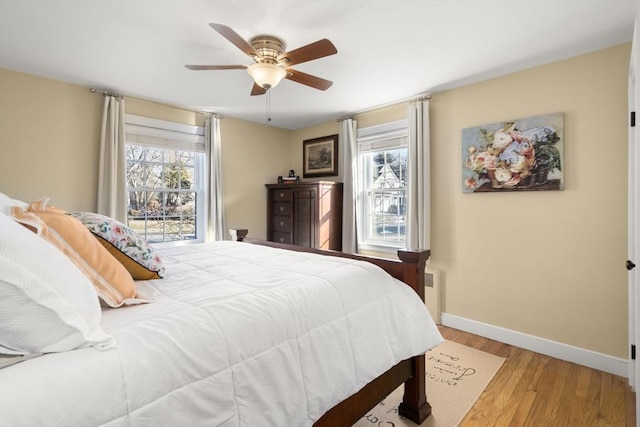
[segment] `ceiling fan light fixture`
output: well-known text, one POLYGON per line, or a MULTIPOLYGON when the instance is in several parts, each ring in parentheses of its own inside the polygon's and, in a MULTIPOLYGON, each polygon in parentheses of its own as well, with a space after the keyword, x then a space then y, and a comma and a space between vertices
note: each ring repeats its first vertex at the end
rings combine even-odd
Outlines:
POLYGON ((265 63, 255 63, 247 67, 248 72, 254 80, 257 85, 263 88, 273 88, 286 76, 286 72, 284 68, 273 64, 265 63))

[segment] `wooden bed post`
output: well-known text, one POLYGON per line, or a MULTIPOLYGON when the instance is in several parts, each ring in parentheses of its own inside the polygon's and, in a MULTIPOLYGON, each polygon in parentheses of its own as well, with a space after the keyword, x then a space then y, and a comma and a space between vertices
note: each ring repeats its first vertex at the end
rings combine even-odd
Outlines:
POLYGON ((430 256, 430 250, 420 250, 410 251, 398 250, 398 257, 403 263, 403 281, 413 288, 423 301, 425 300, 425 265, 430 256))
MULTIPOLYGON (((411 378, 405 382, 403 399, 398 409, 400 415, 408 418, 418 424, 421 424, 431 413, 431 405, 427 402, 425 377, 426 373, 425 368, 425 354, 412 358, 411 374, 411 378)), ((425 264, 430 255, 430 251, 426 250, 424 251, 398 251, 398 257, 403 263, 403 281, 411 286, 417 293, 424 302, 425 299, 425 284, 424 280, 425 276, 425 264)))

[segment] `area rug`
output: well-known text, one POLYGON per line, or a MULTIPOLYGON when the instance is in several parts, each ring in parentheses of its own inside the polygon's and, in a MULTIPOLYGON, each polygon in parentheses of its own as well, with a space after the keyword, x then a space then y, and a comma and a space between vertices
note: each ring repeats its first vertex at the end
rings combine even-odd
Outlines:
MULTIPOLYGON (((426 383, 427 397, 432 407, 432 414, 420 427, 457 427, 471 408, 506 359, 450 341, 446 341, 426 353, 426 383)), ((359 420, 353 427, 416 427, 414 423, 398 415, 397 408, 402 399, 403 387, 399 387, 393 393, 374 408, 364 417, 359 420)))

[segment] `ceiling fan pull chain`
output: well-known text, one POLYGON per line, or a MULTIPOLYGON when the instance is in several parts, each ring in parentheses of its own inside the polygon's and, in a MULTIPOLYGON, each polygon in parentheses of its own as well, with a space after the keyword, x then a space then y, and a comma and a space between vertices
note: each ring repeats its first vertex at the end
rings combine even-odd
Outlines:
POLYGON ((267 123, 271 122, 272 118, 271 120, 270 103, 270 95, 271 91, 269 90, 271 89, 268 85, 266 86, 265 87, 266 91, 267 111, 267 123))

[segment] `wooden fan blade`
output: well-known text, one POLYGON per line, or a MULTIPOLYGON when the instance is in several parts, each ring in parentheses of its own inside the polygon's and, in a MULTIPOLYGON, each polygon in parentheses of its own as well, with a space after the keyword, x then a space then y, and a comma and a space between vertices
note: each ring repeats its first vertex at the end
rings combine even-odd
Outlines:
POLYGON ((284 65, 289 66, 332 55, 337 53, 337 50, 333 44, 327 39, 323 39, 318 41, 283 54, 278 57, 278 61, 284 65))
POLYGON ((261 58, 260 54, 244 39, 235 32, 234 30, 227 26, 221 24, 213 23, 208 24, 215 30, 232 43, 246 54, 251 57, 256 57, 261 58))
POLYGON ((287 74, 285 78, 296 82, 302 84, 321 90, 326 90, 332 86, 333 82, 315 76, 291 69, 287 69, 287 74))
POLYGON ((251 96, 262 95, 266 94, 266 90, 260 86, 258 84, 254 83, 251 93, 251 96))
POLYGON ((185 65, 185 67, 191 70, 230 70, 241 69, 245 69, 248 67, 245 65, 185 65))

